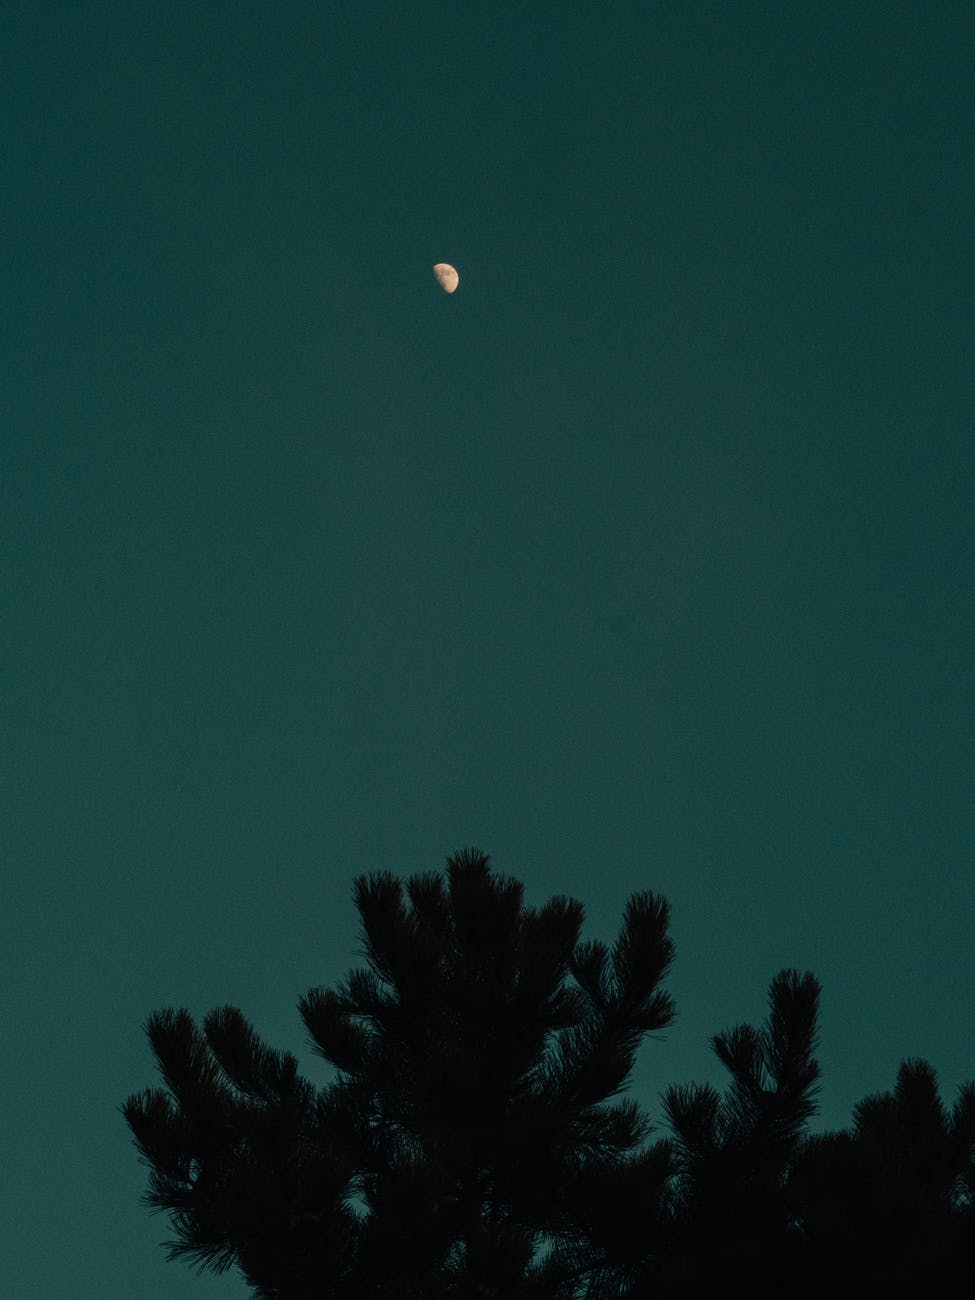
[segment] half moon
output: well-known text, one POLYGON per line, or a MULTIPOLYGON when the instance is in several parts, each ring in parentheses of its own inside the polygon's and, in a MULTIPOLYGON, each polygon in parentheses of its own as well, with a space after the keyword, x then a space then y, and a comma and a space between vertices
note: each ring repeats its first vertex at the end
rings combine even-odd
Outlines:
POLYGON ((446 263, 438 263, 433 268, 434 275, 445 292, 452 294, 459 285, 459 275, 454 267, 446 263))

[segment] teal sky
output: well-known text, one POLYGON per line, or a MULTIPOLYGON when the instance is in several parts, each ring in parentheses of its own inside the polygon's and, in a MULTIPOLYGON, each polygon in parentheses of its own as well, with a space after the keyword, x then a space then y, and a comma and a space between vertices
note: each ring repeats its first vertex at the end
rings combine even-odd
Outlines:
POLYGON ((975 181, 975 8, 966 3, 580 3, 109 3, 13 1, 3 24, 4 260, 0 298, 0 850, 3 856, 3 1178, 9 1195, 0 1244, 0 1293, 23 1300, 244 1295, 237 1277, 197 1279, 158 1248, 170 1228, 138 1205, 146 1181, 117 1108, 127 1093, 159 1082, 141 1026, 154 1008, 238 1005, 273 1045, 295 1051, 311 1078, 328 1078, 306 1047, 296 998, 359 964, 351 882, 360 871, 437 869, 450 851, 475 844, 526 884, 529 902, 568 892, 587 905, 587 936, 612 940, 634 889, 660 890, 673 904, 675 1026, 641 1052, 632 1093, 659 1119, 658 1093, 670 1083, 724 1078, 706 1043, 719 1028, 763 1017, 768 981, 783 965, 810 969, 823 981, 821 1127, 845 1124, 856 1099, 890 1085, 903 1056, 929 1058, 948 1100, 975 1069, 970 1003, 975 934, 973 693, 975 181), (460 269, 460 290, 447 298, 430 272, 443 259, 460 269))

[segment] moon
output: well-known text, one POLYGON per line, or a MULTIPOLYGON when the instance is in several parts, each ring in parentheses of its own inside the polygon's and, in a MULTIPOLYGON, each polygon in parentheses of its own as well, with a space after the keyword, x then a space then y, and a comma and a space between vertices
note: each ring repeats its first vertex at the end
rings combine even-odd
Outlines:
POLYGON ((433 266, 434 275, 439 283, 446 293, 451 294, 457 289, 459 282, 459 275, 454 267, 446 263, 439 263, 433 266))

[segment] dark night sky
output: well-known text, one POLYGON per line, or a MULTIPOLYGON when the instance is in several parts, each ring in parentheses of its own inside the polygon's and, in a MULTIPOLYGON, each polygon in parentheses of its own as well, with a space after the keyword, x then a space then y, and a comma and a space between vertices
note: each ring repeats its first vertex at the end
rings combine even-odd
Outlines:
POLYGON ((666 1084, 723 1077, 706 1044, 713 1031, 764 1015, 767 982, 783 965, 812 970, 823 982, 821 1128, 845 1123, 857 1098, 891 1084, 903 1056, 927 1056, 948 1100, 975 1069, 970 1003, 975 933, 972 571, 975 8, 966 3, 479 3, 13 3, 3 23, 4 267, 0 305, 0 849, 3 855, 3 1171, 10 1198, 0 1241, 0 1293, 22 1300, 243 1295, 235 1278, 197 1280, 156 1245, 170 1230, 137 1203, 146 1181, 117 1108, 127 1093, 159 1082, 140 1025, 156 1007, 238 1005, 273 1045, 295 1051, 313 1079, 328 1077, 306 1048, 296 998, 359 964, 351 882, 360 871, 437 869, 450 851, 475 844, 526 884, 529 903, 570 892, 587 906, 587 936, 613 940, 629 893, 651 887, 672 900, 677 1024, 641 1051, 632 1092, 656 1117, 666 1084), (447 298, 430 273, 440 259, 459 267, 461 288, 447 298))

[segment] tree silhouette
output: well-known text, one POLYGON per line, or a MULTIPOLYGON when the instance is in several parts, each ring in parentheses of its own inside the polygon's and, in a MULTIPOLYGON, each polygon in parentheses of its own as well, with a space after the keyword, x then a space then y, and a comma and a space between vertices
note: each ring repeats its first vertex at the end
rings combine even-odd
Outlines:
POLYGON ((709 1297, 733 1283, 746 1288, 752 1300, 799 1298, 884 1296, 907 1300, 929 1295, 971 1295, 975 1286, 975 1084, 965 1084, 950 1115, 940 1100, 933 1070, 924 1060, 903 1061, 894 1092, 869 1097, 855 1106, 852 1130, 811 1136, 803 1130, 814 1111, 819 1067, 813 1056, 820 986, 812 975, 783 970, 771 983, 767 1026, 760 1032, 746 1025, 714 1036, 712 1047, 733 1078, 725 1097, 709 1086, 672 1087, 664 1094, 664 1106, 675 1137, 675 1174, 666 1203, 663 1249, 648 1250, 625 1293, 632 1299, 709 1297))
POLYGON ((767 1025, 761 1032, 746 1024, 714 1036, 711 1047, 731 1075, 731 1084, 724 1098, 710 1085, 673 1086, 664 1093, 664 1109, 674 1136, 674 1173, 666 1203, 663 1249, 648 1251, 641 1269, 635 1270, 630 1295, 679 1296, 710 1295, 732 1277, 747 1278, 752 1291, 767 1277, 783 1285, 793 1217, 788 1194, 788 1175, 800 1145, 806 1120, 814 1113, 819 1068, 812 1054, 815 1044, 819 985, 812 975, 784 970, 771 982, 767 1025))
POLYGON ((258 1300, 692 1300, 735 1287, 751 1299, 970 1296, 975 1292, 975 1083, 965 1084, 951 1112, 941 1102, 933 1069, 920 1059, 902 1062, 894 1090, 861 1101, 849 1130, 809 1136, 820 1070, 814 1057, 820 987, 813 975, 785 969, 772 979, 765 1027, 742 1025, 715 1035, 711 1046, 731 1077, 724 1095, 709 1085, 674 1086, 662 1095, 672 1138, 646 1143, 653 1128, 632 1101, 621 1100, 639 1043, 673 1019, 673 1005, 661 986, 673 958, 667 901, 647 891, 630 896, 614 947, 581 939, 582 905, 563 895, 526 909, 520 882, 491 873, 488 856, 471 849, 448 858, 446 871, 398 880, 385 871, 354 881, 367 967, 351 971, 336 989, 311 989, 298 1005, 314 1050, 336 1069, 335 1082, 318 1089, 299 1076, 295 1057, 266 1047, 238 1009, 227 1005, 206 1015, 200 1032, 187 1010, 157 1011, 145 1025, 166 1087, 130 1096, 121 1108, 150 1174, 146 1203, 169 1214, 176 1233, 168 1254, 219 1272, 237 1266, 258 1300))
POLYGON ((975 1083, 963 1084, 951 1113, 942 1105, 933 1068, 924 1060, 908 1059, 900 1065, 894 1091, 870 1096, 855 1106, 852 1130, 815 1136, 807 1141, 792 1177, 792 1199, 802 1230, 801 1273, 805 1295, 819 1294, 838 1277, 854 1292, 906 1298, 927 1295, 971 1294, 975 1285, 975 1083))
POLYGON ((559 895, 540 910, 524 907, 521 883, 491 874, 488 857, 473 849, 448 858, 446 880, 434 873, 413 876, 406 886, 387 872, 354 882, 369 969, 353 971, 337 990, 313 989, 298 1005, 316 1051, 338 1069, 337 1082, 318 1091, 298 1077, 295 1058, 266 1048, 236 1008, 225 1007, 206 1016, 201 1036, 187 1010, 158 1012, 146 1026, 168 1092, 153 1089, 126 1099, 122 1110, 151 1172, 146 1202, 169 1212, 178 1236, 169 1252, 220 1272, 236 1264, 260 1300, 304 1300, 313 1296, 575 1296, 587 1279, 613 1277, 627 1257, 618 1225, 593 1214, 593 1203, 618 1204, 621 1218, 645 1228, 661 1207, 672 1168, 669 1143, 636 1151, 650 1129, 633 1102, 607 1103, 624 1089, 642 1036, 670 1023, 674 1007, 660 986, 673 958, 666 901, 647 891, 630 897, 614 948, 581 939, 582 905, 559 895))

